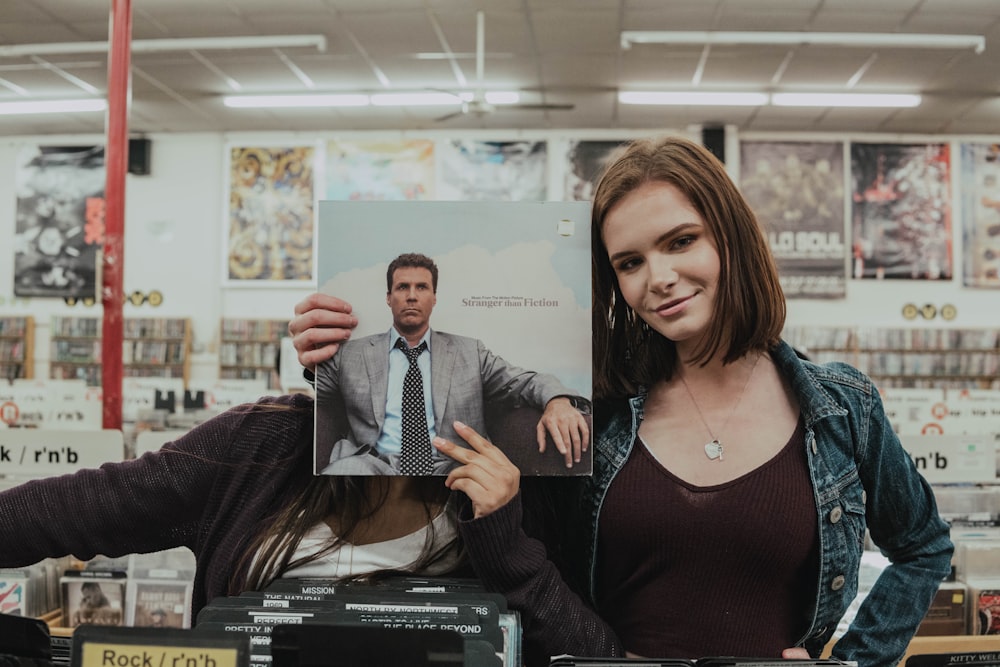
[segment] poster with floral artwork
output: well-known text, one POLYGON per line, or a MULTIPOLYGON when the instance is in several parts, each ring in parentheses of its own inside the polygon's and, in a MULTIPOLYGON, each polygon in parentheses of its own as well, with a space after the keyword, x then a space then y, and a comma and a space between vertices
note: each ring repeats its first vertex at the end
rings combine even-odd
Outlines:
POLYGON ((311 285, 314 277, 314 247, 316 202, 315 183, 319 151, 315 144, 283 147, 234 146, 228 147, 228 199, 226 229, 224 283, 230 286, 260 286, 268 283, 285 286, 298 283, 311 285))

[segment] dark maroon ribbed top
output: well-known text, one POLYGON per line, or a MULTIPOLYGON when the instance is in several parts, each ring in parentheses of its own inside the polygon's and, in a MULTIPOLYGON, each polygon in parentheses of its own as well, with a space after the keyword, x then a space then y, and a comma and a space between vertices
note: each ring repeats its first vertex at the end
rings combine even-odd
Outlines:
MULTIPOLYGON (((805 630, 814 603, 818 564, 818 527, 804 444, 804 426, 800 423, 788 443, 773 459, 738 479, 717 486, 695 487, 666 471, 638 438, 629 458, 608 491, 599 522, 597 593, 600 614, 611 625, 629 652, 657 658, 697 658, 712 655, 779 657, 782 649, 793 646, 805 630)), ((724 461, 706 461, 706 465, 725 465, 724 461)))

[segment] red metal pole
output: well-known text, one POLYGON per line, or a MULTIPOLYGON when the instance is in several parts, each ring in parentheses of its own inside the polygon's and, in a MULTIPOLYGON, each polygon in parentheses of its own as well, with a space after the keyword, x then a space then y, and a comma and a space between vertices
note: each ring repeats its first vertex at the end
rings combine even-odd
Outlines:
POLYGON ((131 0, 112 0, 109 27, 108 105, 105 148, 106 178, 105 192, 106 208, 101 300, 103 307, 102 354, 103 421, 104 429, 122 429, 123 325, 123 301, 125 183, 128 157, 128 120, 130 101, 130 60, 132 27, 131 0))

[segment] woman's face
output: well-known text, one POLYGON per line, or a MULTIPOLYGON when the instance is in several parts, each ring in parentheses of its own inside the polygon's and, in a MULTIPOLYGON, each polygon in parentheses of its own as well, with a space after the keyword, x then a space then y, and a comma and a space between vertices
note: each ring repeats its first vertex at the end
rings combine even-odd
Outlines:
POLYGON ((720 272, 719 254, 702 218, 686 198, 674 185, 663 182, 649 182, 628 194, 611 209, 605 218, 602 233, 610 261, 626 303, 655 331, 676 343, 679 352, 696 345, 707 330, 712 317, 720 272))

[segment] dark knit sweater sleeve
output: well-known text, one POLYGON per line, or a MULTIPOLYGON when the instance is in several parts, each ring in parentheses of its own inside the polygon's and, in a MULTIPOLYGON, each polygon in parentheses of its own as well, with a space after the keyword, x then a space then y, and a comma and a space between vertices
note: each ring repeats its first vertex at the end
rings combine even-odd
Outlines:
POLYGON ((106 463, 97 468, 82 469, 76 473, 30 481, 0 494, 0 566, 28 565, 49 557, 72 555, 85 560, 98 555, 114 556, 159 550, 177 546, 192 546, 200 516, 216 473, 212 463, 216 455, 209 443, 217 447, 226 442, 225 429, 216 421, 201 428, 199 434, 186 436, 183 443, 186 449, 165 448, 134 460, 106 463))
POLYGON ((580 656, 612 657, 625 655, 621 645, 608 625, 567 585, 555 564, 549 560, 545 546, 540 540, 528 536, 522 526, 522 502, 520 492, 511 502, 494 512, 479 519, 462 518, 459 528, 476 574, 489 590, 503 594, 507 599, 509 607, 520 613, 523 632, 524 663, 528 667, 548 665, 550 656, 565 654, 580 656))

